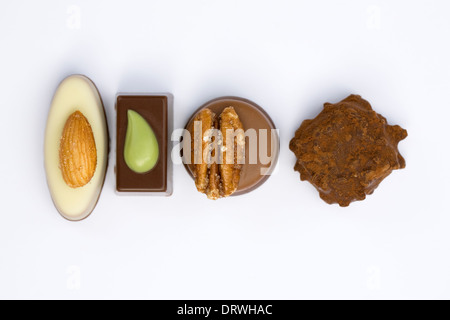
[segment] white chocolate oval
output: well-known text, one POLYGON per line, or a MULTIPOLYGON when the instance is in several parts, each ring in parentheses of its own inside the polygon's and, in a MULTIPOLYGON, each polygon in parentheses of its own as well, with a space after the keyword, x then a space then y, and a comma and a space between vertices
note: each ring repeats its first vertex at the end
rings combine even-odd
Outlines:
POLYGON ((78 221, 87 217, 94 210, 103 187, 108 161, 108 147, 109 139, 105 112, 99 92, 93 82, 85 76, 79 75, 72 75, 62 81, 57 89, 52 102, 47 122, 44 151, 45 159, 45 166, 48 186, 54 203, 59 213, 65 218, 71 221, 78 221), (97 167, 93 177, 88 184, 80 188, 74 189, 68 186, 64 181, 60 167, 59 152, 61 138, 65 124, 70 115, 78 110, 85 116, 91 125, 97 149, 97 167))

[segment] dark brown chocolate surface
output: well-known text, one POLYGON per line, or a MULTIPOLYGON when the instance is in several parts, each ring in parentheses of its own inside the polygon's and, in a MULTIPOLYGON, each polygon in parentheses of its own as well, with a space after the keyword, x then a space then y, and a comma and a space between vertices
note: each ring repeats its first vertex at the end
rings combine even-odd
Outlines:
POLYGON ((169 191, 168 178, 168 156, 169 152, 168 147, 168 126, 169 114, 168 97, 163 95, 159 96, 145 95, 119 95, 117 98, 116 108, 117 114, 117 139, 116 162, 116 187, 118 192, 166 193, 169 191), (129 168, 126 163, 124 157, 124 151, 128 122, 128 118, 127 114, 130 109, 140 114, 149 124, 155 133, 159 146, 160 157, 155 167, 147 173, 143 174, 136 173, 129 168))
POLYGON ((330 204, 337 203, 342 206, 347 206, 352 202, 358 200, 364 200, 366 196, 372 194, 378 186, 393 170, 405 168, 405 161, 399 152, 397 147, 399 142, 407 137, 407 131, 398 126, 388 125, 386 119, 374 111, 369 103, 357 95, 352 95, 337 104, 326 103, 322 112, 314 120, 305 120, 297 131, 290 143, 290 148, 295 154, 298 159, 294 169, 299 172, 302 181, 307 180, 317 188, 322 199, 330 204))
MULTIPOLYGON (((246 162, 242 167, 239 185, 237 191, 231 196, 237 196, 245 194, 254 190, 266 182, 276 165, 278 160, 279 148, 279 138, 277 133, 276 145, 272 146, 270 135, 272 129, 276 129, 275 125, 269 115, 258 105, 246 99, 235 97, 223 97, 212 100, 196 110, 186 125, 186 130, 192 126, 192 122, 196 115, 203 109, 208 108, 214 113, 219 114, 227 107, 233 106, 243 125, 245 131, 249 129, 256 129, 259 142, 259 130, 264 129, 268 130, 268 145, 267 143, 268 156, 272 157, 271 162, 267 164, 262 164, 259 157, 257 163, 253 164, 248 163, 249 158, 246 156, 246 162), (264 169, 268 171, 266 175, 262 175, 261 172, 264 169)), ((193 177, 193 165, 185 164, 188 173, 193 177)), ((247 138, 245 155, 249 155, 250 147, 247 138)))

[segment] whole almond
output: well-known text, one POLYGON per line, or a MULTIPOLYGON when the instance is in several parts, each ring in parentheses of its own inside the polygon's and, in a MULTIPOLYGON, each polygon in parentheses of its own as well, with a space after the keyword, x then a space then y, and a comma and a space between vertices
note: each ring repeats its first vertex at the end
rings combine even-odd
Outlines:
POLYGON ((84 186, 90 182, 95 173, 97 165, 97 151, 93 132, 88 120, 80 111, 75 111, 68 119, 65 125, 61 139, 60 144, 59 156, 60 160, 60 167, 63 178, 67 185, 72 188, 79 188, 84 186))

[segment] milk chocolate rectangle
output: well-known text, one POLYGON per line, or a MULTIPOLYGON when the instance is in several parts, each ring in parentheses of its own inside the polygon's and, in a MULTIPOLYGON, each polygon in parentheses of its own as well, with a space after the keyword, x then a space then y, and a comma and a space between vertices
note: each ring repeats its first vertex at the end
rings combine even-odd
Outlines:
POLYGON ((171 113, 172 95, 141 95, 119 94, 116 101, 117 123, 116 172, 116 190, 120 193, 135 193, 153 195, 165 195, 167 196, 172 194, 172 171, 169 146, 169 131, 171 127, 171 113), (137 173, 130 169, 125 160, 125 143, 127 134, 128 122, 128 110, 136 111, 149 124, 155 135, 159 146, 159 158, 153 169, 146 173, 137 173))

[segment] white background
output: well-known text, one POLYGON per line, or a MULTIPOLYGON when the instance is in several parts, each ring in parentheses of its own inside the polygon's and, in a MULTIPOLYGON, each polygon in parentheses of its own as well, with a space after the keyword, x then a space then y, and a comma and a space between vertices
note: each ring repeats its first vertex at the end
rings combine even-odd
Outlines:
POLYGON ((2 1, 0 16, 0 102, 2 119, 0 127, 0 298, 123 299, 267 299, 340 298, 347 299, 450 298, 449 136, 450 50, 449 1, 260 1, 226 0, 96 1, 2 1), (117 92, 172 92, 175 97, 175 127, 183 127, 191 113, 206 101, 224 95, 237 95, 255 101, 268 111, 279 128, 282 148, 278 171, 263 187, 245 196, 212 202, 198 193, 182 165, 174 168, 174 194, 171 198, 119 197, 115 194, 114 165, 115 144, 111 144, 110 164, 103 192, 95 212, 84 222, 72 223, 61 218, 54 207, 47 188, 43 163, 43 141, 48 110, 55 88, 64 77, 74 73, 86 74, 96 83, 105 102, 112 142, 115 138, 114 98, 117 92), (287 145, 302 121, 319 113, 324 102, 337 102, 352 93, 360 94, 391 123, 407 128, 410 136, 399 145, 408 166, 391 174, 368 199, 345 208, 325 204, 311 184, 299 181, 299 174, 293 171, 295 160, 287 145))

